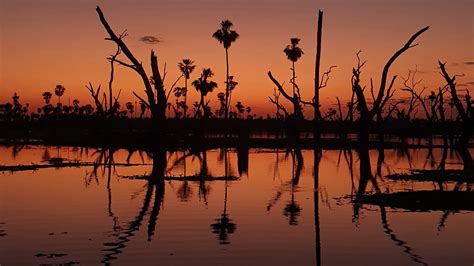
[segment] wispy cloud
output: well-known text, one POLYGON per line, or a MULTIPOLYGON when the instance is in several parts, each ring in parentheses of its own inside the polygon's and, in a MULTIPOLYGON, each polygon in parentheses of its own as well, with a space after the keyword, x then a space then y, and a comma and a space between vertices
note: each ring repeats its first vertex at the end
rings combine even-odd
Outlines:
POLYGON ((453 66, 474 66, 474 61, 466 61, 462 62, 454 62, 450 64, 453 66))
POLYGON ((162 42, 159 38, 154 36, 148 35, 146 36, 144 36, 140 37, 139 41, 144 42, 142 43, 153 45, 151 44, 156 44, 162 42))

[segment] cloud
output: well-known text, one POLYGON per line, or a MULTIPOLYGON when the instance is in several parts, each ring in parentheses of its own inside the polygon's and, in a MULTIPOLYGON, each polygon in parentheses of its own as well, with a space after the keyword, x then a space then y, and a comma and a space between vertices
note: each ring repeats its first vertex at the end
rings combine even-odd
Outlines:
POLYGON ((144 36, 140 37, 139 41, 144 42, 142 43, 153 45, 151 44, 156 44, 162 42, 159 38, 154 36, 148 35, 146 36, 144 36))
POLYGON ((462 62, 454 62, 449 65, 453 66, 462 67, 462 68, 474 66, 474 61, 466 61, 462 62))

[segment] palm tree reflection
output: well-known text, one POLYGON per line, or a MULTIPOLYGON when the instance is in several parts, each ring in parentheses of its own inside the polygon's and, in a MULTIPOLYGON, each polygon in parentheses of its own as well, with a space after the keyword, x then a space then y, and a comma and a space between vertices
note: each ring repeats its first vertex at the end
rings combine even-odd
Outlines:
POLYGON ((283 211, 283 215, 288 218, 289 225, 298 225, 298 218, 301 214, 301 209, 300 205, 296 202, 295 197, 295 192, 298 185, 301 173, 304 163, 302 154, 300 149, 295 149, 292 155, 292 169, 291 192, 291 199, 286 205, 283 211))
POLYGON ((228 214, 227 211, 227 206, 228 186, 227 181, 225 181, 225 186, 224 205, 223 214, 222 212, 221 217, 215 220, 216 222, 211 224, 211 229, 212 233, 216 234, 218 238, 219 242, 219 244, 224 245, 230 244, 229 238, 229 234, 233 234, 235 232, 236 228, 236 224, 230 219, 228 214))
MULTIPOLYGON (((228 188, 228 182, 226 179, 224 186, 225 186, 224 193, 224 208, 220 218, 216 219, 216 222, 211 224, 211 231, 218 236, 219 244, 224 245, 230 244, 229 238, 229 234, 233 234, 236 229, 236 224, 232 222, 227 212, 228 188)), ((221 150, 221 154, 220 159, 224 161, 225 176, 227 176, 232 172, 230 168, 230 163, 228 157, 228 152, 226 148, 221 150)))

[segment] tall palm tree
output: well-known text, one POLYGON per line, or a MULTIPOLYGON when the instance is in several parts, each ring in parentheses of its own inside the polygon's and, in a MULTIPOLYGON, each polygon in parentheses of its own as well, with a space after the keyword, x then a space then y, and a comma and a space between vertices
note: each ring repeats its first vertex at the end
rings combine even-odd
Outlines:
POLYGON ((221 22, 221 28, 217 30, 217 31, 213 33, 212 37, 218 40, 222 44, 225 49, 226 53, 226 92, 225 90, 226 95, 226 99, 225 118, 228 118, 228 111, 229 102, 228 104, 229 94, 229 61, 228 50, 231 46, 232 43, 236 41, 239 35, 235 30, 231 30, 233 23, 229 20, 225 20, 221 22))
POLYGON ((196 111, 196 116, 202 106, 204 114, 206 116, 205 111, 206 113, 204 101, 204 97, 210 92, 212 92, 218 86, 216 82, 209 80, 214 74, 210 68, 204 68, 202 71, 201 75, 198 79, 193 81, 192 84, 201 95, 201 99, 197 110, 196 111))
POLYGON ((61 85, 56 85, 55 89, 54 92, 55 90, 55 95, 58 96, 58 104, 62 103, 61 102, 61 97, 64 93, 65 92, 65 88, 61 85))
POLYGON ((295 85, 294 85, 296 77, 295 72, 295 63, 304 53, 300 47, 298 47, 298 46, 300 39, 298 38, 290 38, 291 44, 286 46, 287 47, 283 50, 287 57, 292 63, 292 76, 293 90, 293 94, 295 94, 295 85))
MULTIPOLYGON (((193 61, 190 59, 183 59, 182 62, 180 62, 178 63, 178 67, 180 70, 185 79, 185 86, 184 101, 184 105, 187 106, 187 96, 188 88, 187 83, 190 77, 190 75, 193 71, 195 69, 196 65, 194 65, 194 61, 193 61)), ((186 118, 186 115, 187 109, 185 106, 184 111, 184 116, 182 117, 186 118)))

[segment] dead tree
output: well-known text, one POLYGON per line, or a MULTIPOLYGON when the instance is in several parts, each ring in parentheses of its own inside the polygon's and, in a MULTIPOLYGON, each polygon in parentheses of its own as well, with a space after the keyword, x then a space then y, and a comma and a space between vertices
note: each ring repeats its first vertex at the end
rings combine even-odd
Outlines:
POLYGON ((104 110, 103 105, 99 99, 99 95, 101 88, 100 84, 97 88, 98 89, 94 89, 94 88, 90 81, 88 86, 87 84, 86 87, 90 93, 93 99, 96 106, 96 112, 97 114, 102 115, 104 114, 104 110))
POLYGON ((399 112, 399 118, 404 119, 410 121, 412 114, 416 114, 417 104, 418 100, 422 106, 428 120, 429 116, 428 111, 421 96, 423 92, 426 89, 425 86, 419 94, 416 87, 421 83, 421 80, 416 80, 416 74, 418 73, 417 69, 413 70, 415 71, 409 70, 406 78, 402 77, 403 82, 403 86, 402 91, 406 91, 410 93, 410 98, 408 108, 406 112, 402 111, 399 112))
POLYGON ((150 109, 153 122, 153 126, 163 125, 165 118, 167 103, 167 99, 162 77, 159 71, 157 57, 152 49, 150 56, 152 75, 150 80, 141 62, 139 62, 120 37, 115 34, 105 18, 99 6, 97 6, 96 10, 98 14, 100 21, 109 35, 106 39, 115 42, 123 53, 131 63, 127 63, 112 57, 109 59, 135 71, 141 78, 145 88, 145 92, 147 96, 147 100, 145 100, 133 91, 133 94, 142 101, 146 103, 147 107, 150 109))
POLYGON ((271 72, 269 70, 268 75, 269 77, 276 86, 278 90, 284 97, 285 98, 292 103, 293 107, 293 117, 297 120, 304 120, 304 116, 303 114, 301 102, 301 98, 299 94, 299 89, 296 89, 296 91, 292 97, 287 94, 282 86, 273 76, 271 72))
MULTIPOLYGON (((109 91, 109 111, 112 116, 114 113, 114 111, 119 111, 114 109, 115 105, 113 99, 114 99, 113 94, 113 85, 115 69, 115 62, 116 58, 120 55, 121 51, 121 49, 119 45, 117 45, 117 49, 115 53, 116 54, 111 55, 108 59, 110 63, 110 76, 108 85, 109 91)), ((118 36, 119 39, 123 39, 127 36, 127 32, 124 32, 118 36)))
POLYGON ((332 66, 325 72, 321 76, 320 65, 321 58, 322 36, 323 13, 320 9, 318 14, 317 37, 316 51, 315 68, 314 91, 314 97, 311 103, 308 103, 313 106, 314 110, 314 122, 313 131, 315 139, 319 139, 321 134, 320 130, 319 123, 322 119, 320 108, 321 107, 320 100, 320 90, 326 86, 329 79, 329 76, 333 68, 337 66, 332 66))
MULTIPOLYGON (((452 78, 448 73, 445 67, 445 63, 441 63, 439 60, 439 65, 443 76, 446 81, 449 88, 453 103, 461 119, 463 126, 463 131, 461 136, 458 141, 457 146, 461 147, 465 147, 469 141, 472 135, 472 131, 474 123, 474 116, 472 110, 472 105, 469 94, 467 94, 466 109, 457 94, 457 91, 455 79, 457 77, 455 74, 452 78)), ((472 165, 472 158, 471 163, 472 165)))
POLYGON ((280 119, 281 116, 280 111, 280 110, 284 112, 285 116, 285 117, 289 117, 289 114, 285 107, 279 102, 279 98, 281 94, 279 91, 278 94, 276 89, 274 89, 274 93, 273 98, 269 96, 268 99, 269 97, 270 102, 274 104, 276 107, 276 111, 275 115, 276 119, 280 119))
POLYGON ((320 138, 320 134, 319 121, 321 117, 320 108, 320 99, 319 94, 320 88, 320 68, 321 52, 322 32, 323 12, 319 9, 318 17, 317 36, 316 55, 315 70, 314 97, 313 101, 314 113, 314 138, 318 139, 320 138))
POLYGON ((353 68, 352 83, 352 89, 355 93, 358 101, 357 107, 359 112, 360 117, 359 118, 361 126, 360 137, 363 137, 363 141, 368 139, 368 124, 373 121, 376 116, 380 118, 382 117, 383 108, 389 99, 393 97, 393 93, 392 88, 397 77, 396 75, 392 77, 390 82, 388 84, 388 77, 390 68, 397 58, 409 49, 418 45, 419 44, 413 44, 417 37, 429 29, 429 27, 426 27, 413 34, 404 46, 394 53, 385 65, 382 72, 380 84, 377 95, 375 96, 372 79, 370 89, 373 100, 373 103, 370 109, 364 94, 364 87, 362 86, 360 77, 362 68, 366 62, 361 62, 359 55, 360 51, 357 54, 358 63, 357 67, 353 68))
POLYGON ((444 100, 443 96, 446 91, 445 88, 447 87, 439 88, 438 93, 432 91, 428 98, 430 102, 430 108, 427 107, 426 102, 426 98, 422 93, 428 88, 424 87, 418 93, 416 86, 420 84, 422 80, 416 80, 417 69, 416 71, 409 71, 407 78, 402 77, 403 81, 403 86, 402 91, 410 92, 411 96, 410 105, 408 109, 407 115, 408 119, 416 106, 416 102, 418 101, 422 108, 429 123, 431 124, 437 121, 444 122, 445 118, 444 105, 444 100))

